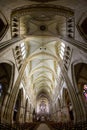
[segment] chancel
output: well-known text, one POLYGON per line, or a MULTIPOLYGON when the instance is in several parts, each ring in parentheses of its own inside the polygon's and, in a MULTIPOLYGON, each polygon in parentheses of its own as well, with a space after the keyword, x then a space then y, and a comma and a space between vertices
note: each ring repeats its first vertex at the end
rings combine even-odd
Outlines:
POLYGON ((45 129, 56 130, 87 130, 87 1, 85 0, 16 0, 18 1, 10 0, 0 0, 0 130, 32 130, 45 129))

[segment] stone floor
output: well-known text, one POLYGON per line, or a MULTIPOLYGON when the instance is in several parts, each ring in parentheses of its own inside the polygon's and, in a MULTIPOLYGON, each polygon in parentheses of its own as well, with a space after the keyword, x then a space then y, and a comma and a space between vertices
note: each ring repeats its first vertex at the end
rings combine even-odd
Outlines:
POLYGON ((47 124, 43 123, 41 123, 37 128, 36 130, 53 130, 49 128, 47 124))

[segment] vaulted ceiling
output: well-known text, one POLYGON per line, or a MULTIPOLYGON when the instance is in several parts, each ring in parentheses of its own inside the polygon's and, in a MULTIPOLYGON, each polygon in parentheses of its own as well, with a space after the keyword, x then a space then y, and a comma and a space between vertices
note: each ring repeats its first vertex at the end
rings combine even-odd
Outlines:
MULTIPOLYGON (((34 90, 38 98, 38 93, 39 95, 43 95, 44 92, 46 97, 46 95, 49 95, 51 97, 52 97, 54 90, 57 84, 57 71, 58 63, 60 59, 60 54, 61 50, 62 42, 57 36, 67 36, 67 22, 68 20, 72 20, 72 17, 74 14, 72 10, 67 8, 64 8, 60 6, 48 5, 44 5, 40 4, 38 5, 34 5, 30 6, 31 8, 29 9, 29 6, 25 6, 22 10, 22 8, 19 8, 15 10, 13 10, 12 15, 12 36, 14 37, 15 28, 18 30, 17 35, 24 38, 24 42, 28 47, 27 57, 32 59, 31 60, 29 65, 30 67, 29 80, 31 84, 30 85, 34 90), (14 23, 18 23, 19 20, 19 25, 16 27, 14 23)), ((64 53, 64 52, 65 51, 61 52, 64 53)))
POLYGON ((74 10, 78 10, 81 5, 81 3, 84 4, 81 0, 71 0, 73 1, 67 0, 55 0, 55 2, 52 0, 41 0, 43 1, 37 0, 17 0, 16 2, 13 0, 8 0, 10 1, 5 0, 1 0, 0 3, 0 7, 4 13, 9 15, 7 16, 10 17, 11 23, 11 31, 12 37, 13 37, 17 35, 23 38, 24 38, 24 42, 28 48, 27 57, 31 57, 31 60, 29 64, 30 68, 29 79, 31 82, 30 86, 35 90, 37 96, 40 97, 37 95, 41 95, 46 98, 50 96, 50 98, 57 84, 57 79, 56 81, 57 75, 57 71, 58 63, 60 60, 60 51, 62 44, 62 40, 61 42, 60 36, 64 36, 65 37, 70 35, 70 28, 67 23, 70 21, 72 22, 73 26, 71 26, 73 32, 71 36, 72 38, 74 35, 74 10), (13 21, 14 22, 16 23, 14 25, 13 21), (11 18, 10 16, 11 13, 11 18), (17 21, 17 26, 16 24, 17 21))

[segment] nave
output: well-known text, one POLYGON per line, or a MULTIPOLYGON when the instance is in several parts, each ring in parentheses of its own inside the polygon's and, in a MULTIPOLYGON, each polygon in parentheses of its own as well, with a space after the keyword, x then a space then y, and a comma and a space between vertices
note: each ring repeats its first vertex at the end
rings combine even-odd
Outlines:
POLYGON ((87 0, 15 0, 0 0, 0 130, 37 130, 44 129, 59 130, 87 130, 87 0))

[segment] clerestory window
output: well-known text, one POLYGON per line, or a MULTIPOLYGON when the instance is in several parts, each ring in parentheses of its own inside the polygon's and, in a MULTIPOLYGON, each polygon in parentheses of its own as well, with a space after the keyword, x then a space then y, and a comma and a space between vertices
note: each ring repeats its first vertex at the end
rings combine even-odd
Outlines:
POLYGON ((26 48, 24 43, 20 43, 22 44, 19 46, 21 46, 21 50, 22 58, 24 59, 26 56, 26 48))
POLYGON ((65 45, 62 41, 60 49, 60 53, 59 54, 61 59, 63 60, 64 56, 65 49, 65 45))

